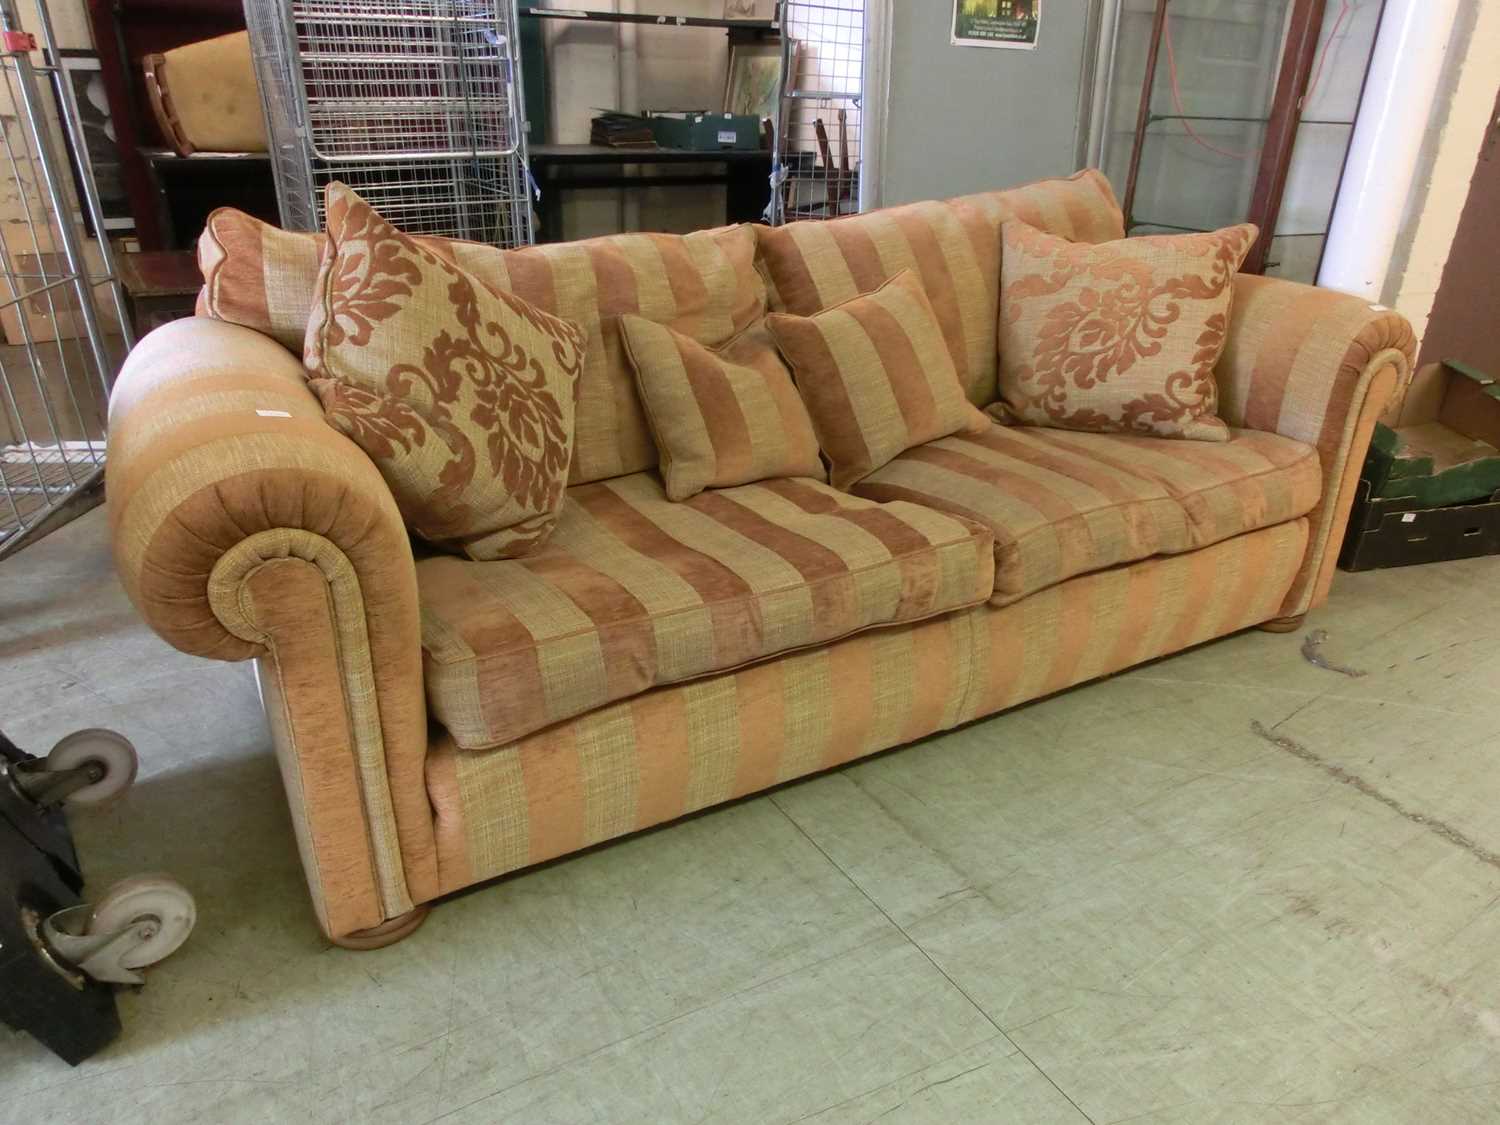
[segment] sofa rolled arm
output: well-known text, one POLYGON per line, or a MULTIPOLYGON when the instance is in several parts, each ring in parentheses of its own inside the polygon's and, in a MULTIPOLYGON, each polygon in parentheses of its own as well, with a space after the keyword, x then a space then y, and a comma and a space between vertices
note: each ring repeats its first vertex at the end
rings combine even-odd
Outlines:
POLYGON ((1283 607, 1283 616, 1297 617, 1324 601, 1355 494, 1359 474, 1374 425, 1394 396, 1404 391, 1412 372, 1416 342, 1410 323, 1398 312, 1350 295, 1279 279, 1242 274, 1237 276, 1226 348, 1216 369, 1221 417, 1230 425, 1271 432, 1302 441, 1318 449, 1324 476, 1322 499, 1311 515, 1308 555, 1283 607))
POLYGON ((106 481, 112 547, 123 587, 153 630, 182 651, 223 660, 261 659, 262 677, 275 680, 265 696, 318 915, 329 935, 337 938, 403 913, 434 893, 437 866, 423 779, 427 745, 417 586, 410 540, 396 503, 371 459, 327 424, 298 359, 278 343, 245 327, 192 317, 162 326, 141 340, 128 357, 111 396, 106 481))

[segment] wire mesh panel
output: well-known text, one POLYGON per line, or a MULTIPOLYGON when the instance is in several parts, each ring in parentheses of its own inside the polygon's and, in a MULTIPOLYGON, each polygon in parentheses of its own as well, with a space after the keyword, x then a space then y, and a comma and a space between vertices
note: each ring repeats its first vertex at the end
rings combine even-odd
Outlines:
POLYGON ((247 22, 267 115, 283 224, 304 230, 322 227, 322 186, 334 179, 345 181, 402 230, 509 245, 531 241, 515 0, 246 0, 247 22))
POLYGON ((784 32, 781 114, 778 131, 777 172, 780 190, 775 222, 831 218, 858 211, 861 143, 861 111, 865 32, 864 0, 785 0, 782 13, 784 32))
POLYGON ((44 63, 32 62, 35 39, 21 28, 10 0, 0 0, 0 158, 12 182, 12 195, 3 200, 4 237, 0 239, 0 326, 6 342, 0 345, 0 559, 96 499, 104 461, 104 427, 109 386, 119 358, 129 344, 129 325, 108 242, 86 243, 70 192, 69 147, 80 176, 80 203, 100 232, 104 227, 72 87, 60 67, 45 0, 36 2, 44 63), (70 146, 58 135, 54 120, 60 122, 70 146), (92 263, 84 256, 85 245, 98 256, 92 263), (120 333, 106 338, 105 325, 120 333))

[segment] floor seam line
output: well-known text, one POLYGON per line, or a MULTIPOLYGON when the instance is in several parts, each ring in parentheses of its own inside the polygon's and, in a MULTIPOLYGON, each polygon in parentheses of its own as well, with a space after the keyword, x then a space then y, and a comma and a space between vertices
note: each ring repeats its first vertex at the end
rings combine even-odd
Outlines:
POLYGON ((1011 1038, 991 1015, 983 1009, 965 989, 891 916, 889 912, 868 893, 806 830, 777 800, 777 793, 768 795, 769 801, 781 814, 846 880, 855 890, 859 892, 948 983, 1008 1043, 1091 1125, 1098 1124, 1015 1040, 1011 1038))

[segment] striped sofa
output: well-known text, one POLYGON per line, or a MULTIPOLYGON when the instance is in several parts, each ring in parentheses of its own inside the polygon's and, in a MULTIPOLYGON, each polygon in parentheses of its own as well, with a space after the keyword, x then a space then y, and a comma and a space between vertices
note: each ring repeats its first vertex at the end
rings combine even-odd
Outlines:
POLYGON ((970 399, 981 406, 996 399, 1000 221, 1012 215, 1076 241, 1121 238, 1122 215, 1102 175, 1087 173, 1014 189, 775 229, 738 226, 686 236, 636 234, 509 251, 433 242, 459 264, 484 254, 491 281, 582 324, 590 334, 569 497, 554 538, 532 557, 480 564, 415 546, 374 463, 325 422, 298 360, 321 241, 217 212, 199 244, 206 281, 197 317, 158 328, 130 354, 111 401, 108 496, 116 563, 132 600, 157 632, 181 650, 223 660, 255 659, 317 918, 328 938, 353 948, 387 944, 415 928, 432 901, 470 885, 945 729, 1247 626, 1288 627, 1324 599, 1373 422, 1409 374, 1414 339, 1402 317, 1349 296, 1256 276, 1237 278, 1229 343, 1216 373, 1231 440, 1218 444, 999 426, 918 446, 841 493, 815 479, 770 480, 669 502, 619 339, 618 315, 632 311, 716 345, 777 309, 808 315, 912 267, 922 279, 970 399))

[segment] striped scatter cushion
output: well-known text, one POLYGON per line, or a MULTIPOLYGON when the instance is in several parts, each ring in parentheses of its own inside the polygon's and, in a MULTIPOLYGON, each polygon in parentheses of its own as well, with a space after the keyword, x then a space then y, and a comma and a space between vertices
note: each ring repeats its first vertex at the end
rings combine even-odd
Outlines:
POLYGON ((810 419, 787 370, 760 321, 717 351, 711 350, 669 327, 626 314, 620 324, 646 413, 657 442, 667 495, 674 501, 686 500, 707 488, 722 488, 777 477, 825 477, 810 419))
POLYGON ((719 675, 649 691, 493 750, 463 750, 449 732, 435 737, 426 764, 444 893, 866 756, 1275 617, 1306 547, 1307 521, 1297 519, 1186 555, 1152 559, 1084 576, 1002 609, 984 607, 902 627, 869 631, 840 642, 719 675))
POLYGON ((1229 433, 1218 415, 1214 371, 1228 334, 1234 276, 1259 231, 1248 223, 1209 233, 1131 238, 1097 245, 1073 243, 1015 220, 1002 226, 1003 253, 999 343, 1001 370, 998 415, 1021 423, 1095 432, 1130 432, 1161 437, 1224 441, 1229 433))
MULTIPOLYGON (((584 370, 580 378, 575 448, 569 483, 583 483, 652 468, 657 462, 656 448, 641 408, 619 332, 618 315, 629 312, 671 326, 707 347, 719 347, 763 316, 766 309, 765 285, 755 266, 755 234, 747 225, 683 234, 636 233, 505 250, 479 243, 424 237, 413 239, 490 287, 510 291, 541 310, 579 324, 587 336, 584 370)), ((199 262, 206 281, 197 306, 200 314, 260 330, 300 354, 324 240, 322 235, 283 231, 235 210, 214 211, 199 243, 199 262)))
POLYGON ((523 559, 480 564, 443 556, 418 562, 427 691, 431 712, 465 748, 491 747, 658 685, 697 677, 879 626, 930 617, 982 602, 993 587, 993 546, 988 531, 961 519, 910 504, 879 504, 849 496, 811 479, 783 479, 703 492, 685 502, 671 502, 653 472, 572 488, 557 530, 541 552, 523 559))
POLYGON ((833 486, 846 489, 908 448, 958 432, 983 432, 991 423, 966 397, 931 305, 915 272, 904 270, 874 292, 855 297, 809 317, 775 312, 767 317, 768 326, 792 368, 822 448, 831 464, 833 486))
POLYGON ((1123 218, 1105 177, 1094 169, 1065 178, 1045 180, 1011 189, 981 193, 946 201, 917 202, 828 221, 794 222, 778 228, 757 227, 759 265, 767 280, 771 310, 807 315, 877 288, 905 268, 916 271, 930 300, 968 398, 981 407, 995 401, 997 380, 996 328, 999 304, 1000 246, 998 227, 1007 218, 1021 218, 1049 232, 1075 241, 1100 242, 1124 237, 1123 218))
POLYGON ((322 234, 284 231, 238 210, 220 207, 211 213, 197 243, 197 259, 204 282, 197 301, 196 314, 254 329, 280 342, 295 354, 301 353, 324 243, 322 234))

